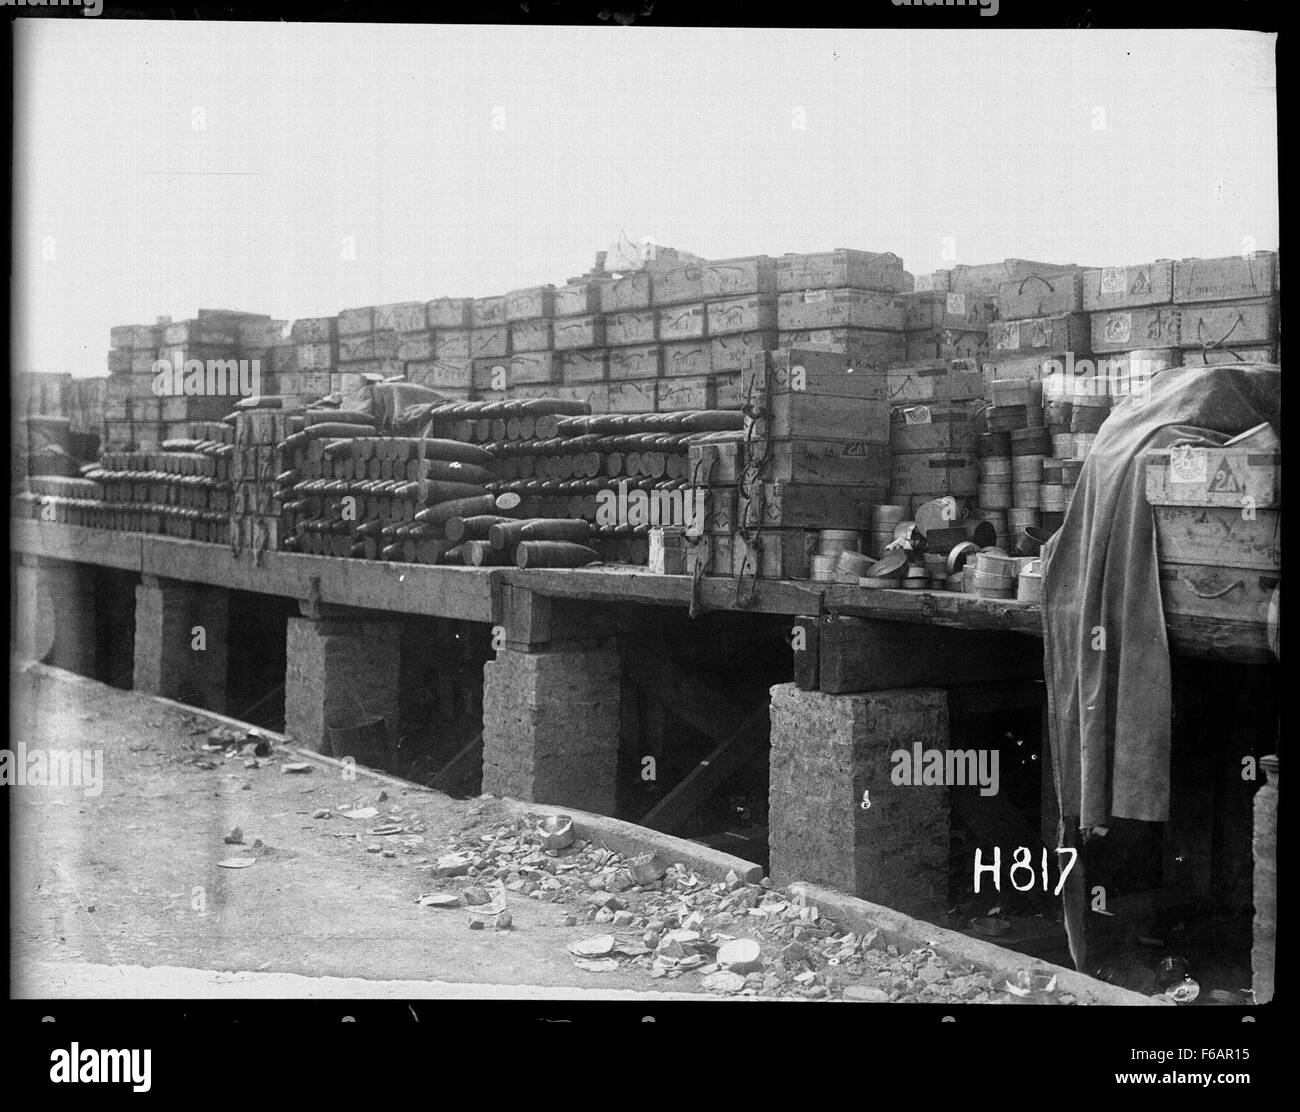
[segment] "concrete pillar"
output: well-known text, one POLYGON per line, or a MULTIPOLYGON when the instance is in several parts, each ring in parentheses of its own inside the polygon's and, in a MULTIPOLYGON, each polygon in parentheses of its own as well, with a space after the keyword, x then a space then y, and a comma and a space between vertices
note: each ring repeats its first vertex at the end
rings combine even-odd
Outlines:
POLYGON ((1276 754, 1262 757, 1261 764, 1266 771, 1267 781, 1255 794, 1253 844, 1254 866, 1254 907, 1252 965, 1252 984, 1255 1003, 1268 1003, 1274 997, 1277 875, 1276 855, 1277 845, 1277 818, 1279 787, 1279 763, 1276 754))
POLYGON ((146 576, 136 590, 134 666, 134 689, 174 699, 221 713, 227 711, 227 685, 230 631, 228 627, 229 593, 223 588, 146 576))
POLYGON ((798 879, 823 884, 905 913, 933 919, 947 907, 949 843, 948 790, 944 786, 894 785, 890 753, 921 743, 924 749, 948 749, 947 693, 940 689, 918 688, 843 695, 801 690, 789 683, 772 687, 769 822, 770 875, 781 885, 798 879), (870 808, 862 808, 864 791, 869 791, 870 808))
POLYGON ((42 661, 83 675, 94 676, 96 661, 96 616, 93 566, 24 555, 16 569, 15 644, 14 649, 17 659, 42 661))
POLYGON ((330 755, 328 728, 357 725, 370 718, 385 718, 390 738, 396 737, 399 721, 400 632, 396 622, 291 617, 288 622, 285 697, 286 732, 302 746, 330 755))
POLYGON ((494 794, 608 814, 615 813, 621 714, 621 655, 613 638, 593 647, 568 645, 536 653, 505 647, 485 665, 483 791, 494 794))

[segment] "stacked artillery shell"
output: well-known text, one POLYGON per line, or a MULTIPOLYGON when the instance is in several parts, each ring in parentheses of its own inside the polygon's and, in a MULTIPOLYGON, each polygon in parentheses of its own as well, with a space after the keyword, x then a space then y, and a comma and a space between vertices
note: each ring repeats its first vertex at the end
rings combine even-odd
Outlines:
POLYGON ((494 476, 487 468, 493 457, 483 447, 437 437, 382 434, 369 415, 330 413, 331 421, 309 411, 303 418, 303 427, 278 445, 282 470, 275 478, 286 528, 282 547, 311 554, 424 563, 439 563, 454 546, 444 529, 451 518, 498 513, 516 508, 520 500, 489 495, 485 488, 494 476))
POLYGON ((229 441, 232 430, 219 423, 196 422, 190 427, 191 437, 165 440, 158 451, 108 452, 80 479, 66 478, 56 483, 52 477, 28 480, 28 492, 19 498, 37 519, 97 528, 162 534, 216 543, 225 542, 232 493, 231 464, 234 447, 229 441))
POLYGON ((100 527, 105 515, 102 486, 94 480, 76 477, 51 475, 35 475, 27 477, 24 489, 14 495, 12 517, 25 517, 65 524, 100 527))
MULTIPOLYGON (((449 406, 432 415, 434 426, 457 440, 482 444, 494 457, 489 493, 517 495, 521 500, 520 517, 549 522, 583 522, 592 525, 585 542, 606 562, 645 564, 648 558, 648 535, 652 520, 610 520, 612 508, 628 505, 627 494, 633 491, 672 493, 689 487, 688 448, 692 440, 711 432, 742 427, 742 414, 729 411, 694 411, 590 415, 570 411, 583 405, 535 398, 526 402, 471 403, 449 406)), ((562 560, 588 561, 582 553, 525 547, 522 566, 577 566, 562 560)), ((509 562, 481 536, 464 535, 466 562, 509 562)), ((538 535, 529 545, 582 543, 568 537, 538 535)))

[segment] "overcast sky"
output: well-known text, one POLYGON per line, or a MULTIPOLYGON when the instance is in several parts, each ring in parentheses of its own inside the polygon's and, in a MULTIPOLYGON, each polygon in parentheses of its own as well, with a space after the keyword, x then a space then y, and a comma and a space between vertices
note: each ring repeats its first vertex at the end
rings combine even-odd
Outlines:
POLYGON ((16 22, 14 369, 105 374, 110 325, 188 318, 199 308, 237 308, 291 319, 393 301, 493 294, 579 275, 622 233, 716 258, 849 247, 897 252, 913 273, 1010 257, 1100 265, 1239 253, 1247 235, 1261 248, 1276 247, 1278 218, 1274 38, 1239 32, 972 31, 940 32, 377 26, 23 19, 16 22))

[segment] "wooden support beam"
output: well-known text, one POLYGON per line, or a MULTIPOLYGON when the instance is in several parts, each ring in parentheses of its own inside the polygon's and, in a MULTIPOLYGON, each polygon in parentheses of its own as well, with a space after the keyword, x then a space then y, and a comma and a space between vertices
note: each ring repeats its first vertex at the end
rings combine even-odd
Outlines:
MULTIPOLYGON (((684 608, 691 603, 693 587, 689 575, 651 575, 644 568, 616 566, 559 570, 420 565, 268 551, 259 566, 247 555, 233 559, 227 547, 186 539, 19 520, 11 523, 10 551, 141 572, 179 580, 294 598, 306 598, 309 577, 320 577, 324 597, 353 607, 493 623, 501 622, 503 583, 543 592, 549 597, 684 608)), ((1041 613, 1035 604, 934 591, 868 590, 853 585, 758 579, 748 606, 736 598, 736 579, 706 576, 697 587, 702 608, 800 615, 826 612, 910 624, 987 631, 1012 631, 1041 638, 1041 613)), ((1273 661, 1265 624, 1228 621, 1175 613, 1167 621, 1171 651, 1181 656, 1258 663, 1273 661)))
POLYGON ((1038 676, 1042 674, 1042 642, 1015 634, 993 633, 977 634, 960 630, 941 630, 919 625, 841 617, 820 623, 818 643, 818 689, 831 694, 885 690, 913 687, 947 687, 959 684, 1038 676))
POLYGON ((768 708, 762 705, 743 720, 742 726, 703 760, 640 820, 640 825, 666 833, 676 830, 703 802, 750 761, 760 755, 767 738, 767 730, 761 727, 767 720, 768 708))
POLYGON ((506 646, 520 651, 533 651, 550 641, 552 637, 552 599, 521 587, 503 585, 501 589, 502 615, 506 646))
POLYGON ((802 690, 819 690, 819 648, 821 620, 818 616, 798 616, 792 624, 792 632, 796 642, 792 645, 794 670, 793 679, 796 686, 802 690))
POLYGON ((483 753, 483 733, 480 729, 470 741, 457 752, 430 780, 430 787, 445 791, 456 787, 475 764, 481 765, 483 753))

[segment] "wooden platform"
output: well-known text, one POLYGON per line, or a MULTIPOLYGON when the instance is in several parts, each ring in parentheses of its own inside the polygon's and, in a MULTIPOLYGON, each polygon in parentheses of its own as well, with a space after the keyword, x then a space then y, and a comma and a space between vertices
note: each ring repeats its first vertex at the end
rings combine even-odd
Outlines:
MULTIPOLYGON (((368 561, 267 551, 258 566, 248 551, 236 556, 228 547, 172 537, 125 533, 24 520, 11 521, 11 552, 88 564, 247 591, 383 611, 484 622, 500 622, 502 587, 508 585, 549 597, 601 602, 689 607, 693 587, 688 575, 658 576, 638 567, 614 565, 577 569, 477 568, 368 561)), ((869 590, 850 585, 809 581, 757 580, 749 604, 742 607, 734 579, 707 577, 700 582, 699 603, 704 608, 797 616, 827 613, 974 630, 997 630, 1041 637, 1041 614, 1035 604, 981 598, 943 591, 869 590)), ((1271 660, 1264 629, 1176 616, 1169 624, 1170 645, 1178 654, 1246 662, 1271 660)))

